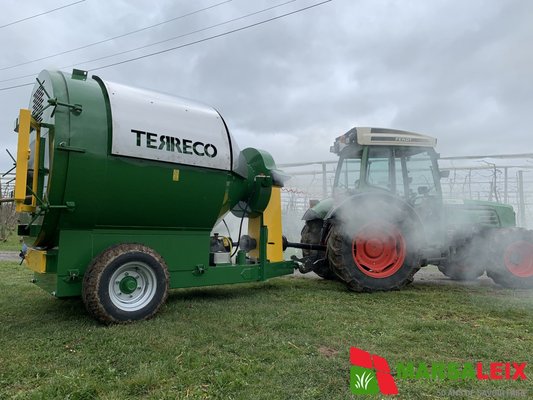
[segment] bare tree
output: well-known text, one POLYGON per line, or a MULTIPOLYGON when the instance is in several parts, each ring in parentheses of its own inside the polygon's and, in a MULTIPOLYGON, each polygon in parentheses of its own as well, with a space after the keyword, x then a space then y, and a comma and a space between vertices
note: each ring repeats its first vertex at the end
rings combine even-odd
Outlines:
MULTIPOLYGON (((15 209, 15 204, 11 202, 5 202, 7 203, 0 202, 0 241, 6 242, 8 238, 13 232, 15 228, 17 219, 15 209)), ((12 197, 12 187, 2 182, 0 184, 0 199, 8 198, 12 197)))

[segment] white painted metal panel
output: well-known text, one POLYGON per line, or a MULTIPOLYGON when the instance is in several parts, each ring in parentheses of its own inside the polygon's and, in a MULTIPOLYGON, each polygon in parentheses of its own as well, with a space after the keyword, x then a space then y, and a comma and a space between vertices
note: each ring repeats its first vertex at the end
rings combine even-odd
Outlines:
POLYGON ((427 147, 435 147, 437 142, 436 138, 412 132, 382 128, 358 127, 357 130, 357 142, 362 145, 406 146, 427 147))
POLYGON ((216 110, 208 106, 186 99, 109 82, 104 82, 109 96, 112 116, 112 154, 131 157, 226 170, 231 170, 231 150, 228 133, 222 119, 216 110))

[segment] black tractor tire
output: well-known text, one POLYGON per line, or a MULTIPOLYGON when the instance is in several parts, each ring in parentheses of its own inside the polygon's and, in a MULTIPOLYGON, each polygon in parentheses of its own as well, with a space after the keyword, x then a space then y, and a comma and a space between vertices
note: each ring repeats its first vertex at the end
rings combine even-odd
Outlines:
MULTIPOLYGON (((329 280, 337 280, 337 276, 330 268, 325 252, 316 250, 312 250, 302 249, 302 256, 306 259, 305 264, 310 266, 309 268, 319 276, 324 279, 329 280)), ((318 219, 306 221, 301 233, 301 243, 313 244, 317 244, 320 242, 322 233, 323 221, 318 219)))
POLYGON ((483 257, 483 252, 479 252, 483 249, 481 242, 484 238, 479 238, 471 238, 464 243, 452 250, 452 251, 448 259, 442 264, 438 266, 439 270, 446 276, 453 280, 462 281, 472 281, 482 276, 485 271, 485 261, 483 257))
POLYGON ((520 228, 508 228, 496 230, 491 234, 490 260, 487 266, 487 274, 497 284, 507 288, 533 289, 533 231, 527 230, 520 228))
POLYGON ((128 243, 113 246, 104 251, 93 260, 84 275, 82 287, 82 299, 89 314, 103 324, 122 323, 148 319, 154 316, 165 302, 168 295, 169 285, 169 273, 166 264, 161 256, 152 249, 141 244, 128 243))
MULTIPOLYGON (((413 239, 412 230, 407 221, 399 221, 389 220, 381 232, 386 235, 389 227, 397 241, 387 238, 380 243, 379 234, 374 238, 367 236, 368 240, 363 238, 365 234, 365 229, 372 229, 373 217, 360 218, 354 232, 347 234, 347 230, 340 221, 335 221, 328 235, 327 244, 327 253, 331 268, 341 280, 345 283, 349 290, 357 292, 369 292, 397 290, 413 282, 414 275, 420 268, 420 253, 413 239), (376 269, 372 270, 372 262, 362 263, 357 260, 362 247, 367 249, 364 258, 371 260, 373 256, 377 260, 384 258, 379 253, 385 254, 385 260, 382 264, 392 263, 392 268, 380 271, 376 269)), ((356 222, 352 219, 352 223, 356 222)))

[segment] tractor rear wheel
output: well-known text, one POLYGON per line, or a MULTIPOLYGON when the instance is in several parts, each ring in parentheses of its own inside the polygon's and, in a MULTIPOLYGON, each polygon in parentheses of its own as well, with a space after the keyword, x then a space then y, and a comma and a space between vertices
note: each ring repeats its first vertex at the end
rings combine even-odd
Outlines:
POLYGON ((358 292, 388 291, 401 288, 413 281, 413 277, 420 267, 420 255, 410 237, 412 229, 407 229, 407 222, 399 223, 377 218, 362 218, 357 229, 352 234, 348 234, 341 223, 334 223, 328 236, 327 247, 328 258, 332 269, 350 290, 358 292))
MULTIPOLYGON (((302 249, 302 254, 305 260, 306 269, 310 269, 323 279, 330 280, 334 280, 338 278, 330 268, 329 264, 324 251, 302 249)), ((318 219, 306 221, 301 233, 301 243, 313 244, 317 244, 321 241, 321 236, 323 221, 318 219)))
POLYGON ((124 323, 132 321, 148 319, 155 315, 167 298, 169 286, 169 276, 168 269, 162 257, 153 250, 140 244, 121 244, 109 248, 95 258, 85 273, 82 288, 82 298, 88 312, 96 319, 106 324, 115 323, 124 323))
POLYGON ((529 231, 521 228, 511 228, 494 231, 492 237, 490 262, 487 269, 487 275, 493 279, 495 283, 508 288, 533 288, 533 231, 529 231))

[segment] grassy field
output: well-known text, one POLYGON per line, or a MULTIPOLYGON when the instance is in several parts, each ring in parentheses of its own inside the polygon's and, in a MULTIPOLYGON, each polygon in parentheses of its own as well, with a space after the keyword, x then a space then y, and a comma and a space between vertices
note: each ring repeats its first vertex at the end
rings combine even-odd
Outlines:
MULTIPOLYGON (((387 358, 393 366, 398 362, 476 362, 509 361, 533 363, 533 291, 514 291, 488 287, 470 287, 420 282, 403 291, 360 295, 349 293, 339 284, 321 280, 294 278, 279 278, 263 283, 172 291, 166 306, 154 320, 129 325, 105 327, 88 318, 80 300, 56 300, 30 283, 31 274, 13 262, 1 262, 0 270, 0 398, 33 399, 120 399, 128 398, 183 399, 353 399, 349 386, 349 347, 356 346, 387 358)), ((518 390, 524 398, 533 396, 533 366, 527 365, 528 381, 438 381, 397 379, 401 398, 424 399, 448 398, 452 389, 471 389, 470 395, 456 398, 488 398, 486 390, 518 390)))
POLYGON ((0 251, 20 251, 21 249, 21 242, 20 237, 15 234, 16 233, 12 233, 10 234, 9 234, 5 241, 0 241, 0 251))

